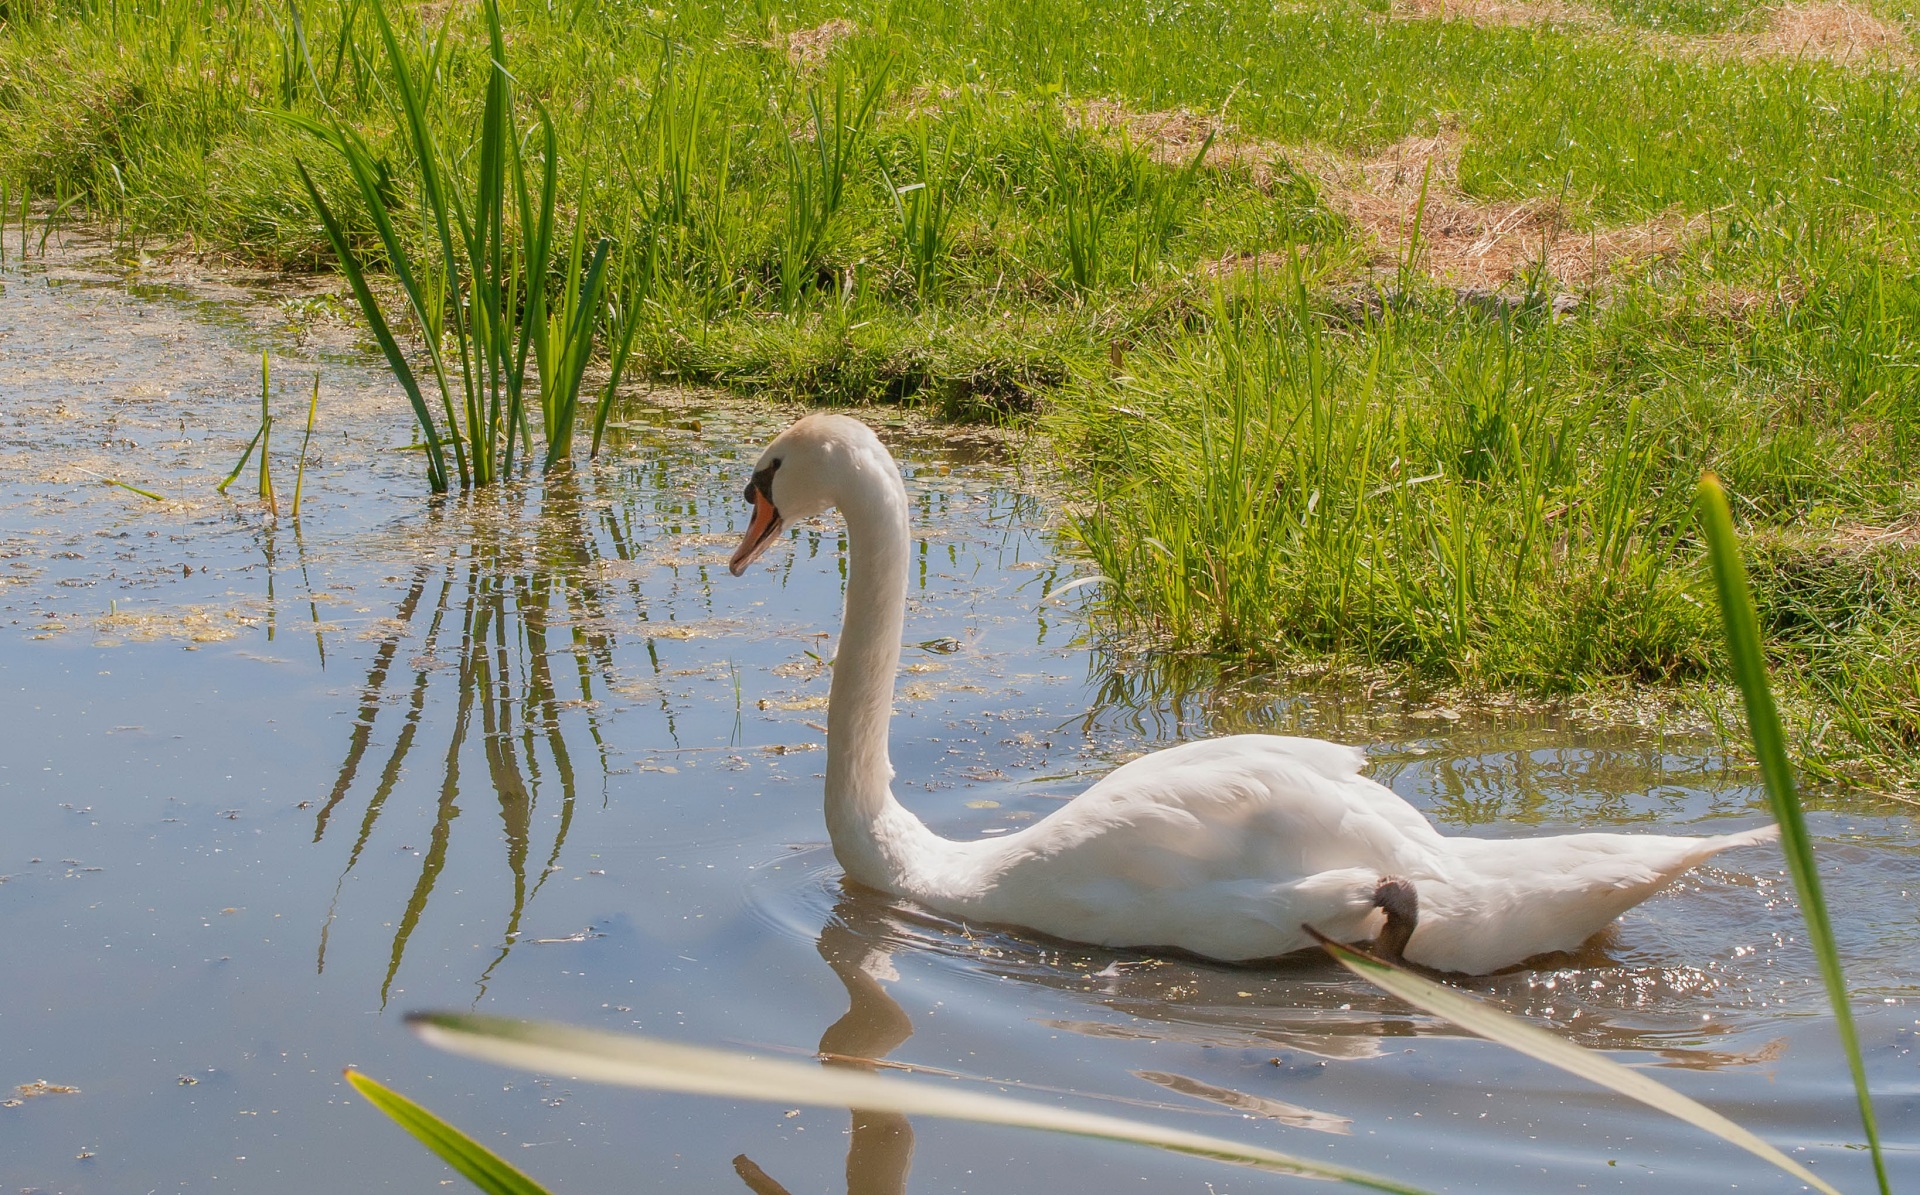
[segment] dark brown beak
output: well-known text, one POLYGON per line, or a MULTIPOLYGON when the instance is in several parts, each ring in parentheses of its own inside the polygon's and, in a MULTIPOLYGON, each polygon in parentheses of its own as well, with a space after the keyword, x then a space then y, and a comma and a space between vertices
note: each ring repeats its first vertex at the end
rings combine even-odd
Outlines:
POLYGON ((783 527, 783 521, 769 496, 757 488, 752 494, 752 515, 750 523, 741 543, 730 559, 729 570, 736 577, 741 576, 774 539, 783 527))

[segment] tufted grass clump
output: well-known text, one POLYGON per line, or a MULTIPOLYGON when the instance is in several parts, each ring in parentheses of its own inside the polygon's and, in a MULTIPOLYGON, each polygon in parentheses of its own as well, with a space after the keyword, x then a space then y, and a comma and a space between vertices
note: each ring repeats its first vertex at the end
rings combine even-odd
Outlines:
POLYGON ((1097 464, 1088 474, 1099 481, 1078 508, 1072 531, 1109 583, 1105 604, 1114 617, 1146 637, 1191 650, 1301 656, 1332 655, 1462 679, 1566 692, 1594 676, 1661 682, 1700 676, 1710 659, 1711 618, 1691 591, 1690 503, 1670 482, 1688 463, 1642 405, 1583 393, 1563 367, 1562 333, 1547 321, 1460 314, 1391 316, 1358 339, 1329 331, 1298 275, 1215 292, 1209 328, 1173 352, 1133 355, 1125 377, 1093 383, 1103 399, 1074 404, 1060 417, 1061 433, 1097 464))
POLYGON ((343 159, 425 349, 429 385, 424 385, 369 282, 362 255, 303 162, 295 168, 364 315, 414 410, 423 437, 429 484, 436 493, 490 483, 512 471, 517 442, 530 448, 528 366, 536 370, 547 471, 570 460, 579 397, 596 338, 606 320, 605 292, 612 241, 602 236, 587 251, 586 211, 576 211, 573 235, 561 237, 556 215, 561 155, 558 135, 546 106, 536 103, 538 141, 520 131, 497 2, 486 3, 487 54, 475 66, 486 79, 478 131, 468 146, 451 146, 432 117, 441 80, 455 56, 444 31, 425 41, 418 63, 403 44, 380 0, 369 4, 408 141, 417 205, 398 202, 391 168, 353 124, 341 116, 325 121, 291 112, 284 119, 313 134, 343 159), (428 234, 428 251, 418 253, 399 224, 415 220, 428 234))

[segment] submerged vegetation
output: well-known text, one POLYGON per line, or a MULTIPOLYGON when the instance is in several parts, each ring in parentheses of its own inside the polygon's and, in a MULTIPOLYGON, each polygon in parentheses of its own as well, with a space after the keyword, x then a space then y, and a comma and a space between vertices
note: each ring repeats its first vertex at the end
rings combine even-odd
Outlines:
POLYGON ((674 6, 501 4, 440 6, 271 0, 15 0, 0 15, 0 208, 88 213, 134 247, 175 246, 289 268, 344 268, 369 316, 392 276, 407 312, 382 345, 410 389, 437 487, 482 483, 534 448, 529 404, 540 400, 547 467, 569 460, 576 412, 589 350, 631 374, 823 402, 917 402, 956 418, 1029 421, 1044 429, 1114 631, 1149 646, 1381 670, 1431 683, 1546 693, 1706 683, 1719 646, 1691 490, 1706 467, 1725 477, 1744 531, 1759 610, 1811 772, 1900 788, 1920 761, 1920 403, 1915 402, 1919 108, 1907 9, 1654 0, 1588 5, 1212 1, 1202 4, 912 0, 674 6))

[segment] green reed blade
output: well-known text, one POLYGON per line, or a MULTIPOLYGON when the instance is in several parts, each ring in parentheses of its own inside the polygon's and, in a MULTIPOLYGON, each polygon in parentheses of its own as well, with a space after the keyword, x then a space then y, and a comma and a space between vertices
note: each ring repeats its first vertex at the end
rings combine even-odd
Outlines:
POLYGON ((594 415, 590 458, 598 456, 617 390, 630 356, 635 334, 640 321, 639 305, 644 287, 625 266, 624 255, 622 272, 629 295, 623 303, 610 299, 609 306, 615 312, 612 317, 609 376, 603 388, 594 415))
POLYGON ((1383 1191, 1417 1195, 1420 1188, 1369 1173, 1229 1140, 1127 1119, 797 1061, 765 1059, 739 1053, 560 1025, 458 1013, 410 1013, 408 1023, 429 1045, 509 1066, 634 1087, 705 1095, 935 1116, 1137 1144, 1264 1170, 1326 1178, 1383 1191))
POLYGON ((245 467, 266 430, 264 423, 257 429, 242 456, 225 479, 216 486, 216 492, 223 495, 245 467))
POLYGON ((424 299, 426 292, 417 274, 405 242, 394 225, 383 194, 384 188, 378 159, 357 132, 344 126, 328 125, 296 113, 278 113, 279 118, 312 134, 340 154, 354 180, 369 217, 373 222, 389 266, 398 278, 403 292, 427 332, 430 350, 434 347, 432 312, 424 299))
MULTIPOLYGON (((430 294, 416 282, 403 241, 396 235, 371 167, 375 159, 355 133, 342 127, 341 137, 360 152, 348 156, 383 243, 425 334, 447 421, 446 438, 451 441, 461 485, 486 481, 490 463, 477 448, 470 453, 467 441, 477 440, 472 397, 474 374, 467 351, 471 346, 466 312, 460 302, 447 303, 439 286, 430 294), (468 397, 466 432, 462 433, 441 353, 438 331, 443 319, 452 316, 456 343, 462 353, 462 381, 468 397)), ((458 264, 449 212, 449 193, 453 217, 462 218, 457 189, 447 187, 439 146, 427 119, 426 102, 446 50, 445 24, 439 37, 430 42, 418 87, 381 0, 373 0, 371 6, 399 95, 402 112, 414 153, 416 175, 421 188, 424 207, 440 246, 443 284, 457 287, 458 264)))
POLYGON ((290 511, 291 517, 297 522, 299 516, 303 492, 304 472, 308 457, 308 450, 314 429, 320 386, 320 375, 316 373, 314 381, 307 420, 296 469, 296 484, 290 511))
POLYGON ((130 484, 115 478, 102 476, 101 481, 105 484, 128 490, 136 494, 155 501, 167 501, 164 495, 130 484))
POLYGON ((271 479, 270 464, 270 436, 273 420, 270 410, 270 366, 268 354, 263 350, 261 364, 261 425, 259 437, 260 455, 257 485, 257 495, 277 518, 277 504, 271 479))
POLYGON ((1798 893, 1810 943, 1824 981, 1852 1078, 1862 1123, 1882 1195, 1891 1194, 1865 1069, 1842 967, 1817 868, 1812 838, 1808 832, 1787 756, 1784 733, 1771 693, 1757 618, 1731 520, 1725 491, 1715 474, 1706 473, 1699 483, 1698 504, 1726 634, 1729 659, 1744 700, 1748 724, 1769 800, 1781 830, 1781 846, 1798 893))
MULTIPOLYGON (((448 488, 445 460, 437 427, 409 363, 394 337, 367 283, 364 273, 341 227, 302 163, 296 161, 295 165, 359 305, 390 366, 406 393, 426 441, 429 483, 433 493, 445 493, 448 488)), ((234 479, 231 475, 221 490, 234 479)))
POLYGON ((612 242, 603 236, 596 246, 566 331, 561 359, 566 372, 556 380, 558 395, 548 436, 548 453, 544 468, 550 471, 569 456, 580 388, 591 356, 593 334, 600 320, 606 281, 606 263, 612 242))
POLYGON ((555 428, 550 414, 551 390, 548 380, 551 370, 547 340, 548 305, 546 277, 551 259, 558 185, 558 138, 546 105, 535 100, 543 150, 538 206, 536 210, 526 175, 523 151, 515 138, 511 158, 527 278, 525 299, 521 314, 516 372, 524 378, 529 352, 533 355, 541 381, 545 433, 551 441, 555 428))
MULTIPOLYGON (((402 110, 417 157, 420 183, 425 193, 427 206, 434 215, 447 259, 452 260, 451 246, 445 216, 447 209, 439 167, 437 144, 427 123, 425 98, 416 86, 406 58, 381 0, 372 0, 370 7, 398 89, 402 110)), ((423 72, 422 86, 430 86, 434 77, 433 69, 423 72)))
POLYGON ((511 437, 521 416, 520 397, 511 373, 512 339, 509 335, 505 223, 506 174, 512 136, 509 88, 504 45, 497 4, 490 0, 485 5, 490 57, 481 121, 472 242, 468 251, 473 305, 480 314, 482 358, 485 366, 485 412, 483 430, 488 476, 492 481, 492 454, 498 444, 510 464, 512 450, 511 437))
POLYGON ((458 1129, 420 1105, 351 1068, 343 1073, 348 1083, 373 1105, 488 1195, 548 1195, 547 1190, 458 1129))

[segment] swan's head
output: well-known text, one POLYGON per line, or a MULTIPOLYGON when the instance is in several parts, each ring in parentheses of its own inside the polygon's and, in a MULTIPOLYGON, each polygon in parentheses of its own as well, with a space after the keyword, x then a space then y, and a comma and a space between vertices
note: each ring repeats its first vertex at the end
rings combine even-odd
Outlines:
POLYGON ((779 436, 762 452, 744 492, 752 511, 749 527, 728 565, 733 576, 741 576, 788 523, 820 514, 841 504, 849 487, 877 468, 898 482, 897 466, 872 430, 857 420, 837 414, 816 414, 800 419, 779 436))

